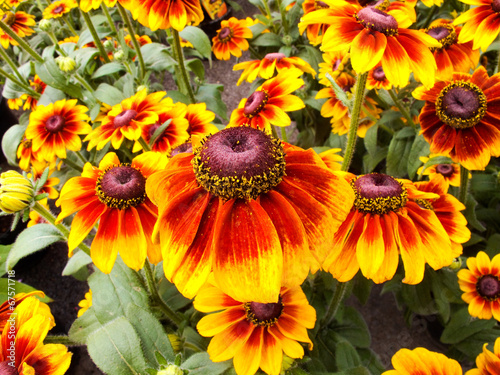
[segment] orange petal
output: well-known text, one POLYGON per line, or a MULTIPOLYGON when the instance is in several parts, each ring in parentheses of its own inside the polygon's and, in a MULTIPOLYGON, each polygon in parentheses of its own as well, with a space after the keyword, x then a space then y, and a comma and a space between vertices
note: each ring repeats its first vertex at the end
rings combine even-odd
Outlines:
POLYGON ((358 74, 368 71, 376 66, 380 61, 386 48, 387 42, 387 37, 382 33, 365 28, 353 39, 351 47, 351 53, 350 55, 353 68, 358 74))
POLYGON ((253 331, 251 335, 240 350, 236 352, 233 361, 234 367, 238 375, 254 375, 257 371, 260 365, 262 355, 264 338, 263 339, 265 327, 257 326, 253 331))

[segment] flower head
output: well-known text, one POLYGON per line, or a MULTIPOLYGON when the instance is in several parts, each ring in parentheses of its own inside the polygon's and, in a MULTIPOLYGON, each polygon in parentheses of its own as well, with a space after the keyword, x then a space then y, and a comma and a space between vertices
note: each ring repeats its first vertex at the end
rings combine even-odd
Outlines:
MULTIPOLYGON (((0 10, 0 16, 1 20, 15 32, 19 37, 23 38, 30 35, 34 33, 34 30, 29 27, 37 25, 36 24, 34 16, 21 11, 16 12, 14 13, 9 11, 5 12, 0 10)), ((3 48, 7 49, 11 45, 18 45, 18 42, 13 39, 2 30, 0 30, 0 43, 3 48)))
POLYGON ((462 369, 460 365, 456 360, 448 358, 444 355, 440 353, 432 352, 419 346, 418 348, 411 350, 404 348, 399 350, 391 359, 394 370, 385 371, 382 375, 462 375, 462 369))
POLYGON ((319 83, 325 86, 330 86, 331 84, 329 80, 326 76, 327 72, 333 79, 337 79, 343 72, 349 60, 349 53, 342 51, 337 51, 335 52, 322 53, 323 60, 324 62, 318 64, 319 68, 319 83))
POLYGON ((74 8, 78 7, 76 0, 59 0, 50 4, 44 9, 43 14, 43 19, 60 18, 65 14, 70 12, 74 8))
POLYGON ((85 298, 78 303, 78 305, 80 308, 77 314, 77 317, 79 317, 83 315, 92 305, 92 290, 88 289, 90 290, 85 294, 85 298))
POLYGON ((391 90, 392 86, 391 82, 387 78, 381 64, 378 64, 377 66, 370 70, 367 77, 366 88, 369 89, 380 89, 391 90))
MULTIPOLYGON (((41 80, 38 75, 35 75, 33 79, 33 80, 28 81, 30 82, 30 87, 36 92, 40 94, 43 94, 47 85, 42 81, 41 80)), ((35 110, 37 105, 38 100, 26 94, 25 97, 23 94, 23 99, 25 99, 25 103, 23 107, 24 110, 28 110, 30 109, 35 110)))
POLYGON ((9 170, 0 174, 0 208, 4 213, 12 214, 24 210, 33 202, 34 194, 33 186, 30 180, 13 170, 9 170))
POLYGON ((212 50, 216 58, 220 60, 229 60, 231 55, 238 57, 241 57, 243 51, 248 50, 249 46, 247 39, 252 38, 253 34, 249 27, 253 25, 253 20, 250 18, 239 20, 232 16, 230 19, 221 21, 221 29, 217 30, 217 35, 212 40, 213 43, 212 50))
MULTIPOLYGON (((417 174, 428 175, 430 180, 432 180, 438 176, 436 175, 441 175, 444 179, 445 183, 452 186, 459 187, 460 185, 460 165, 456 163, 445 163, 441 164, 435 164, 425 168, 424 170, 424 165, 418 169, 417 174)), ((432 158, 439 155, 432 154, 428 157, 420 157, 421 162, 425 164, 432 158)), ((469 178, 473 177, 469 172, 469 178)))
POLYGON ((215 118, 215 113, 211 112, 206 109, 206 103, 202 102, 203 103, 192 104, 188 104, 186 114, 185 116, 189 124, 188 133, 192 136, 196 135, 200 136, 204 136, 210 134, 216 133, 219 129, 211 123, 215 118))
POLYGON ((110 7, 114 7, 117 1, 118 0, 81 0, 80 3, 80 9, 85 12, 89 12, 92 9, 98 9, 104 1, 105 6, 110 7))
POLYGON ((479 354, 476 358, 476 364, 477 368, 472 369, 466 372, 466 375, 496 375, 495 371, 497 371, 500 365, 500 338, 497 338, 494 345, 494 351, 492 352, 487 349, 488 344, 484 344, 482 353, 479 354))
MULTIPOLYGON (((317 45, 321 43, 323 39, 323 36, 330 24, 324 23, 315 23, 307 25, 305 29, 307 37, 310 43, 314 45, 317 45)), ((325 9, 329 8, 329 5, 323 1, 319 0, 303 0, 302 7, 305 15, 319 9, 325 9)))

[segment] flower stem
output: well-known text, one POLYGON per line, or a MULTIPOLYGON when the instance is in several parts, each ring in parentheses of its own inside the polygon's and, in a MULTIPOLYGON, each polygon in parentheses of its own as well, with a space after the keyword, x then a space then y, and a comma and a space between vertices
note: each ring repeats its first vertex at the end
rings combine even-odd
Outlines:
POLYGON ((113 32, 118 39, 118 32, 116 28, 116 26, 109 12, 109 8, 106 6, 104 2, 102 2, 101 5, 101 7, 104 13, 108 20, 108 22, 113 32))
POLYGON ((26 42, 20 37, 7 25, 2 21, 0 19, 0 27, 4 32, 18 43, 20 47, 33 57, 37 62, 43 63, 44 59, 35 51, 31 48, 27 42, 26 42))
POLYGON ((25 79, 20 73, 17 68, 16 64, 12 60, 5 50, 3 49, 5 48, 0 48, 0 53, 1 57, 5 60, 12 70, 16 75, 19 79, 20 81, 24 81, 25 79))
POLYGON ((139 75, 139 79, 142 84, 146 71, 144 60, 140 48, 140 46, 137 40, 135 30, 131 21, 126 11, 118 1, 117 6, 120 14, 122 18, 125 23, 132 41, 139 63, 140 70, 139 75))
POLYGON ((463 203, 465 206, 467 199, 468 188, 469 182, 469 173, 468 169, 467 169, 461 165, 460 166, 460 179, 459 198, 458 196, 459 201, 463 203))
POLYGON ((320 323, 321 327, 326 327, 333 321, 343 299, 346 291, 350 283, 349 281, 347 282, 338 282, 331 302, 327 309, 323 318, 320 323))
POLYGON ((75 151, 75 153, 77 156, 84 164, 88 162, 85 158, 81 153, 80 151, 75 151))
POLYGON ((50 336, 46 336, 43 342, 45 345, 48 344, 62 344, 66 346, 83 346, 85 345, 72 341, 68 336, 62 335, 48 335, 50 336))
POLYGON ((66 24, 71 32, 74 36, 79 36, 78 34, 71 23, 70 20, 69 21, 65 15, 61 17, 63 18, 63 19, 66 24))
POLYGON ((282 0, 277 0, 277 5, 279 9, 281 17, 281 21, 283 26, 285 36, 289 34, 289 28, 288 21, 286 17, 286 11, 284 7, 282 5, 282 0))
POLYGON ((288 140, 286 131, 285 127, 281 127, 281 136, 283 141, 288 143, 288 140))
POLYGON ((81 173, 83 172, 83 168, 74 162, 69 159, 64 159, 64 163, 66 164, 77 171, 81 173))
POLYGON ((151 147, 149 145, 142 136, 138 139, 138 141, 143 148, 144 152, 151 151, 151 147))
POLYGON ((76 73, 77 74, 74 74, 75 79, 83 85, 94 97, 94 90, 89 84, 80 74, 76 73))
POLYGON ((408 126, 409 124, 412 128, 416 128, 416 126, 411 117, 410 113, 402 106, 400 102, 397 98, 397 96, 394 92, 394 89, 388 90, 388 91, 394 103, 405 118, 407 120, 408 126))
POLYGON ((18 80, 11 74, 0 68, 0 75, 1 75, 7 78, 13 82, 13 83, 22 88, 34 98, 38 100, 40 98, 40 94, 36 92, 24 83, 18 80))
POLYGON ((359 118, 361 111, 362 104, 364 99, 365 89, 367 79, 368 71, 359 75, 356 84, 354 99, 354 103, 352 111, 351 116, 350 126, 347 139, 347 144, 341 169, 343 171, 348 171, 349 167, 351 163, 354 152, 357 137, 357 133, 359 122, 359 118))
POLYGON ((89 16, 86 12, 81 11, 81 13, 88 28, 93 38, 94 42, 94 43, 98 49, 100 54, 103 58, 106 63, 107 63, 111 62, 106 52, 101 40, 98 35, 96 30, 89 16))
POLYGON ((175 312, 163 301, 158 293, 154 276, 153 271, 150 264, 148 260, 146 259, 144 267, 146 278, 148 288, 153 299, 159 306, 163 313, 178 327, 182 322, 182 318, 175 312))
POLYGON ((174 56, 178 64, 175 68, 176 72, 177 80, 179 87, 180 91, 184 94, 188 96, 192 104, 196 103, 196 102, 189 78, 184 63, 184 57, 182 48, 180 44, 180 38, 179 33, 176 29, 172 29, 173 43, 173 48, 174 56))

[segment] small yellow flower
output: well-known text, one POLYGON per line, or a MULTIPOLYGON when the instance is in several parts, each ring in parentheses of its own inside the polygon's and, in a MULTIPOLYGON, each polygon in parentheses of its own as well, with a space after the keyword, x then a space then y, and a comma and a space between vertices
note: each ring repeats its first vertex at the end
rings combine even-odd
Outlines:
POLYGON ((85 298, 78 303, 78 306, 80 306, 80 308, 77 314, 77 317, 81 317, 92 305, 92 290, 89 289, 89 293, 88 291, 85 295, 85 298))
POLYGON ((34 193, 32 183, 25 177, 13 170, 8 171, 0 174, 0 209, 6 213, 12 214, 21 211, 29 206, 29 205, 33 199, 34 193))

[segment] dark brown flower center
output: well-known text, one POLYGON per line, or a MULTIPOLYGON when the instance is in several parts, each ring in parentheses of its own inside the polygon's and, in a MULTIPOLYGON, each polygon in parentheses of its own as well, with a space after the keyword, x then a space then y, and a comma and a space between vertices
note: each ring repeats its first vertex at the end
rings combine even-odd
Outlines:
POLYGON ((246 311, 247 319, 255 325, 268 327, 274 325, 279 319, 283 311, 284 306, 280 295, 278 303, 263 303, 251 302, 245 303, 244 307, 246 311))
POLYGON ((124 164, 117 166, 113 166, 105 170, 98 178, 96 184, 96 192, 101 202, 112 208, 125 209, 132 206, 136 206, 144 202, 146 198, 146 194, 145 189, 146 179, 139 170, 131 166, 124 164))
POLYGON ((314 5, 316 10, 321 9, 325 9, 329 8, 328 4, 327 4, 324 2, 320 0, 316 0, 314 5))
POLYGON ((374 69, 373 74, 373 78, 378 81, 384 81, 386 78, 384 71, 382 67, 383 66, 378 66, 378 67, 374 69))
POLYGON ((8 11, 2 16, 2 20, 6 25, 10 27, 11 26, 15 23, 16 19, 15 13, 8 11))
POLYGON ((61 5, 57 6, 57 7, 53 9, 52 13, 57 14, 62 13, 64 10, 64 6, 61 5))
POLYGON ((365 213, 380 214, 384 214, 392 211, 396 211, 406 205, 407 199, 407 192, 403 185, 392 177, 384 174, 373 173, 359 177, 350 183, 355 193, 355 200, 354 205, 357 210, 365 213))
POLYGON ((453 165, 449 164, 438 164, 436 167, 436 172, 437 172, 446 177, 450 177, 452 176, 454 172, 454 168, 453 165))
POLYGON ((65 120, 63 116, 59 115, 53 115, 48 118, 45 124, 45 126, 46 130, 52 133, 55 133, 61 131, 65 124, 65 120))
POLYGON ((491 7, 494 12, 499 13, 500 13, 500 0, 493 0, 491 4, 491 7))
POLYGON ((476 284, 476 289, 479 294, 484 298, 491 301, 494 301, 500 298, 500 281, 498 277, 493 275, 484 275, 479 278, 476 284))
POLYGON ((170 156, 173 157, 178 154, 185 153, 192 153, 193 151, 192 144, 191 142, 187 142, 180 145, 171 150, 170 156))
POLYGON ((374 7, 369 6, 358 11, 356 17, 363 26, 375 31, 383 33, 388 36, 395 36, 398 32, 398 24, 395 18, 389 14, 385 12, 374 7))
POLYGON ((219 34, 218 36, 220 41, 223 42, 223 43, 228 41, 231 40, 232 36, 233 33, 231 28, 227 27, 223 27, 219 32, 219 34))
POLYGON ((447 24, 441 24, 432 27, 427 30, 427 34, 431 36, 435 39, 439 41, 442 45, 441 49, 448 47, 456 43, 457 39, 457 35, 455 29, 453 25, 447 24))
POLYGON ((206 190, 215 195, 226 199, 239 198, 248 200, 255 199, 260 195, 267 192, 280 183, 285 173, 284 151, 280 141, 261 131, 250 127, 227 128, 204 139, 201 146, 194 151, 193 166, 198 183, 206 190))
POLYGON ((265 55, 265 57, 266 59, 271 61, 276 60, 279 62, 282 59, 286 57, 283 53, 269 53, 265 55))
MULTIPOLYGON (((16 367, 15 366, 11 366, 10 363, 14 363, 7 360, 6 361, 0 362, 0 374, 5 375, 17 375, 19 374, 16 367)), ((7 347, 6 350, 7 352, 7 347)))
POLYGON ((486 97, 482 90, 477 86, 469 82, 459 81, 450 84, 441 91, 436 101, 436 113, 442 122, 455 128, 467 128, 475 126, 484 116, 486 111, 486 97))
POLYGON ((115 129, 125 126, 128 126, 130 123, 130 121, 136 118, 138 114, 138 112, 134 110, 129 109, 123 111, 115 117, 113 121, 113 125, 115 129))
POLYGON ((268 94, 264 91, 256 91, 248 97, 243 110, 244 114, 247 118, 251 118, 258 114, 267 103, 268 99, 269 99, 268 94))

